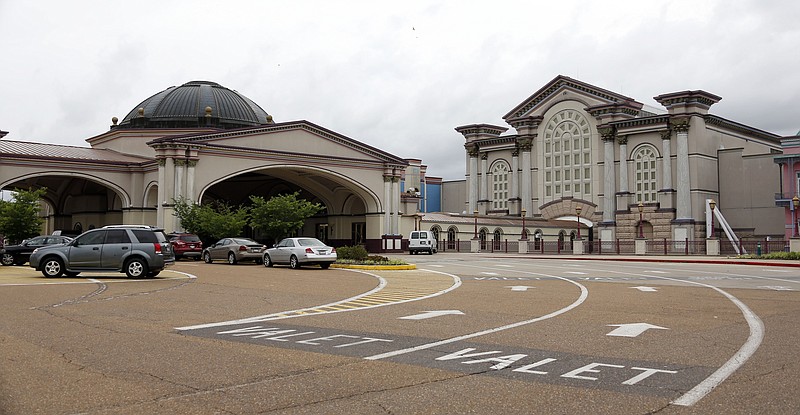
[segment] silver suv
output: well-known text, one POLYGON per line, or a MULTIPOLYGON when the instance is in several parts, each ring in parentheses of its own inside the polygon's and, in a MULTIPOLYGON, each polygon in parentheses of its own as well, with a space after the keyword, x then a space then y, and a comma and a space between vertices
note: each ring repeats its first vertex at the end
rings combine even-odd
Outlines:
POLYGON ((29 263, 31 267, 42 272, 45 277, 75 276, 84 271, 110 271, 123 272, 130 278, 152 278, 159 274, 164 268, 173 264, 175 260, 171 245, 162 229, 138 225, 114 225, 87 231, 65 245, 42 247, 34 250, 30 257, 29 263))

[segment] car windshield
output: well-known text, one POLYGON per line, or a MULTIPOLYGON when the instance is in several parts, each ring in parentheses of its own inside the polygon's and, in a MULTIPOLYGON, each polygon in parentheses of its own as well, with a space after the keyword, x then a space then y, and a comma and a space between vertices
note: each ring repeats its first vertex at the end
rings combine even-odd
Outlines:
POLYGON ((250 239, 242 238, 234 238, 233 240, 235 244, 246 245, 259 245, 258 243, 250 239))
POLYGON ((311 238, 306 238, 304 239, 298 239, 298 244, 301 246, 324 246, 325 244, 318 240, 319 239, 311 238))

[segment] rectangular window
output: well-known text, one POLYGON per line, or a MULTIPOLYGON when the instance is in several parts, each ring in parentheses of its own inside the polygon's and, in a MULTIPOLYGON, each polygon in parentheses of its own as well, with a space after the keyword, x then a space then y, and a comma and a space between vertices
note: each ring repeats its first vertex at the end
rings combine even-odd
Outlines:
POLYGON ((567 180, 571 180, 570 175, 571 177, 571 171, 569 170, 565 170, 564 173, 564 179, 567 180))

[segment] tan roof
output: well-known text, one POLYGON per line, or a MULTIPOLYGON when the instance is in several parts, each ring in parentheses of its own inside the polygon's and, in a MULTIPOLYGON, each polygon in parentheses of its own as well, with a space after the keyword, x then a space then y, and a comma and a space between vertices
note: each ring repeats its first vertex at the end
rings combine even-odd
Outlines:
POLYGON ((37 158, 62 159, 88 160, 121 163, 140 163, 153 160, 147 158, 123 154, 112 150, 51 144, 6 140, 0 140, 0 155, 8 157, 18 156, 37 158))

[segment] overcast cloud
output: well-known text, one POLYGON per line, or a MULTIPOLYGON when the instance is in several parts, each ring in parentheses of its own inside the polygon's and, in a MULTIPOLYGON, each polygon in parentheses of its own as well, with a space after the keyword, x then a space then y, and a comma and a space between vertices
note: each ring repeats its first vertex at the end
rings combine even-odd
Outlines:
POLYGON ((645 104, 658 107, 652 96, 699 88, 724 98, 710 110, 716 115, 780 135, 794 135, 800 128, 800 25, 800 2, 792 1, 445 1, 113 1, 0 1, 0 130, 11 132, 4 139, 87 146, 84 140, 107 130, 114 115, 121 119, 143 99, 168 87, 194 80, 210 80, 240 92, 262 106, 277 122, 307 120, 403 158, 422 158, 430 175, 456 180, 465 177, 463 138, 453 128, 474 123, 505 125, 500 117, 560 73, 631 97, 645 104))

